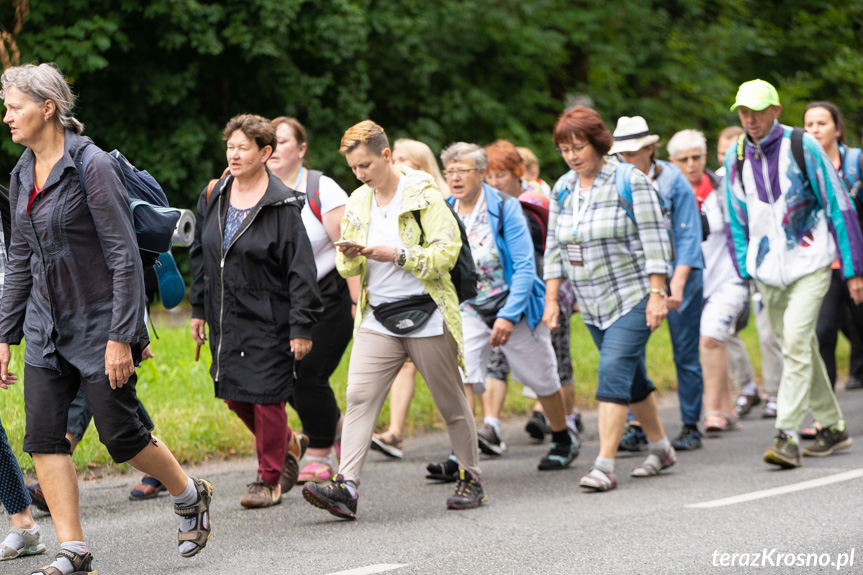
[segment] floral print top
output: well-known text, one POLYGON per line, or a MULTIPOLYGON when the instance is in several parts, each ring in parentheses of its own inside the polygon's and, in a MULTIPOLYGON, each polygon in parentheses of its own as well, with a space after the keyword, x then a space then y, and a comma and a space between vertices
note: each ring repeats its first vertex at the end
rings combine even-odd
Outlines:
POLYGON ((245 219, 251 211, 252 207, 241 210, 234 207, 233 205, 229 204, 226 220, 223 243, 223 254, 226 253, 231 242, 245 219))
POLYGON ((472 223, 470 214, 459 214, 466 227, 471 224, 471 229, 467 230, 471 251, 476 267, 478 279, 477 286, 478 294, 473 300, 463 303, 461 307, 463 311, 470 309, 470 304, 481 304, 493 297, 508 289, 504 276, 504 271, 495 242, 488 215, 487 206, 484 201, 472 223))

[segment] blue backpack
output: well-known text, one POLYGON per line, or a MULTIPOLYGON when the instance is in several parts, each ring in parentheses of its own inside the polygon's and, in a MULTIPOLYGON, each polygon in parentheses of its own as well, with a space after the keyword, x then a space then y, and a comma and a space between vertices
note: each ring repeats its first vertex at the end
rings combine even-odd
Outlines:
MULTIPOLYGON (((175 229, 181 213, 178 209, 169 207, 167 197, 158 182, 146 171, 138 170, 119 151, 115 150, 109 154, 119 165, 124 177, 125 189, 127 193, 139 252, 144 269, 154 266, 162 254, 169 253, 175 229)), ((77 163, 81 190, 86 196, 85 174, 90 158, 100 150, 96 145, 86 144, 80 154, 77 163)))

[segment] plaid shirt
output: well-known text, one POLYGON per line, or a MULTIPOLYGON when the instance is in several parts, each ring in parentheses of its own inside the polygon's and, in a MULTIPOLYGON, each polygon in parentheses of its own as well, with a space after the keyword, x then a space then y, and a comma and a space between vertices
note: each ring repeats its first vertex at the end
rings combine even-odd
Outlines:
POLYGON ((633 170, 631 179, 633 222, 622 206, 616 187, 615 174, 618 163, 610 160, 595 177, 591 191, 579 201, 589 200, 589 204, 578 226, 577 237, 573 237, 574 214, 573 206, 579 194, 579 177, 572 170, 558 180, 552 192, 544 266, 544 279, 568 277, 572 280, 584 322, 604 330, 636 306, 650 292, 650 274, 669 274, 671 249, 667 222, 662 214, 659 202, 647 177, 641 171, 633 170), (584 267, 570 265, 565 244, 579 242, 583 250, 584 267), (560 206, 558 196, 565 187, 571 191, 560 206))

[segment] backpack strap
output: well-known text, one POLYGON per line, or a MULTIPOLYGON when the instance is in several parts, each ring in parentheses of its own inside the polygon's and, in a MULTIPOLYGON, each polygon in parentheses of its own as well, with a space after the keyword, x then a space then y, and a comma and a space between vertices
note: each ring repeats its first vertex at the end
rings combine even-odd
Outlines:
POLYGON ((315 170, 309 170, 307 181, 307 185, 306 198, 310 208, 318 220, 322 223, 322 205, 320 195, 320 180, 322 175, 322 172, 315 170))
POLYGON ((806 165, 803 144, 803 135, 805 134, 805 130, 798 127, 792 129, 791 138, 791 151, 795 161, 803 177, 803 183, 805 188, 811 188, 811 186, 806 165))
POLYGON ((418 245, 422 246, 424 242, 424 231, 421 220, 421 214, 420 210, 414 210, 411 212, 414 218, 420 229, 420 239, 418 245))
POLYGON ((206 199, 206 203, 209 204, 210 198, 213 191, 217 183, 229 173, 229 169, 227 166, 219 178, 212 179, 209 183, 207 188, 206 199))
POLYGON ((620 198, 622 206, 631 220, 635 221, 632 203, 631 174, 635 165, 621 162, 615 172, 615 180, 617 192, 620 198))
POLYGON ((97 150, 94 144, 92 147, 89 143, 85 143, 81 150, 76 164, 79 178, 80 188, 84 195, 87 196, 87 193, 85 185, 85 176, 86 170, 93 153, 97 150))

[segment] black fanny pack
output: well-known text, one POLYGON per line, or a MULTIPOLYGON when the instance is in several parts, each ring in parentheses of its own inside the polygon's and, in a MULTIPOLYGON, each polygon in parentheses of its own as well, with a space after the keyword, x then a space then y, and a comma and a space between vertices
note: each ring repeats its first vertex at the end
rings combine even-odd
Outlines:
POLYGON ((420 329, 426 324, 436 308, 436 304, 429 294, 424 294, 380 305, 376 307, 372 306, 374 316, 386 329, 395 334, 400 335, 408 334, 420 329))
POLYGON ((499 294, 491 297, 481 304, 471 304, 471 306, 480 316, 489 327, 492 327, 497 317, 498 312, 503 308, 506 303, 509 294, 508 290, 504 290, 499 294))

